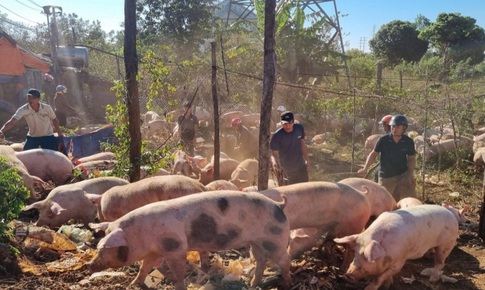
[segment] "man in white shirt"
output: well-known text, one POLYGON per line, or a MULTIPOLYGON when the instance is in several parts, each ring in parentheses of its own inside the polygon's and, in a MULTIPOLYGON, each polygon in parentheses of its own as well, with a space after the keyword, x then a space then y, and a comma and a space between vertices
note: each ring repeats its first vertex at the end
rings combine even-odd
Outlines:
POLYGON ((51 106, 40 102, 41 93, 36 89, 30 89, 27 94, 28 99, 28 103, 20 107, 12 117, 0 128, 0 138, 4 138, 5 133, 15 126, 15 125, 22 117, 25 118, 29 128, 24 145, 23 150, 35 149, 39 147, 45 149, 58 150, 58 139, 54 135, 54 130, 58 133, 58 137, 63 138, 63 136, 54 112, 51 106))

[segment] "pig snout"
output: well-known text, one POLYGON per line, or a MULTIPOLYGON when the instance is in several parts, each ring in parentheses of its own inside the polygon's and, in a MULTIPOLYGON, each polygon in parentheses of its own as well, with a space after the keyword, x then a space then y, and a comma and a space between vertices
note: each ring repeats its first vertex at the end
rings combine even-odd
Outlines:
POLYGON ((110 268, 118 268, 122 267, 126 265, 128 251, 128 247, 124 246, 120 246, 122 247, 106 248, 98 249, 98 252, 94 259, 89 262, 85 264, 87 270, 92 273, 101 271, 110 268))
POLYGON ((358 282, 358 279, 356 279, 353 272, 348 272, 351 271, 350 268, 349 269, 343 276, 347 281, 354 284, 358 282))

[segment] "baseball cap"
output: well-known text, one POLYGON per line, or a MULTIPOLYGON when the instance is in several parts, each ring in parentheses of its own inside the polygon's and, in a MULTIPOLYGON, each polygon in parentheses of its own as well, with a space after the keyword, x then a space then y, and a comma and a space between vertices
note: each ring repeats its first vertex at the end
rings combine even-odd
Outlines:
POLYGON ((281 113, 281 122, 282 124, 289 123, 293 123, 294 119, 294 116, 292 112, 288 111, 281 113))
POLYGON ((27 94, 28 95, 29 95, 36 98, 40 98, 41 96, 40 92, 36 89, 30 89, 27 94))

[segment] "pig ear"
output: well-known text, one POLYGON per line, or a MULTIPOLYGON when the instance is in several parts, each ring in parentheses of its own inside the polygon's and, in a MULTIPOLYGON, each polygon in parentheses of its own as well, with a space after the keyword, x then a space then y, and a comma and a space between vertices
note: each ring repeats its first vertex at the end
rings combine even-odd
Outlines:
POLYGON ((187 154, 186 159, 189 161, 193 161, 193 157, 192 157, 188 155, 187 154))
POLYGON ((215 168, 209 168, 207 171, 207 173, 213 173, 214 169, 215 168))
POLYGON ((39 202, 31 203, 33 204, 27 206, 22 209, 22 211, 27 211, 35 208, 36 209, 41 209, 44 202, 45 201, 37 201, 39 202))
POLYGON ((85 197, 89 199, 92 203, 93 204, 95 204, 99 205, 101 200, 102 195, 89 193, 84 192, 85 197))
POLYGON ((50 208, 52 213, 54 216, 58 215, 62 212, 66 210, 67 209, 65 209, 56 202, 52 202, 51 208, 50 208))
POLYGON ((353 235, 347 236, 340 238, 336 238, 333 240, 337 243, 342 244, 348 243, 350 244, 355 243, 355 242, 359 235, 357 234, 353 235))
POLYGON ((97 247, 98 249, 103 248, 112 248, 124 246, 128 246, 127 240, 126 239, 125 232, 120 228, 119 228, 114 231, 107 235, 107 236, 100 240, 97 247))
POLYGON ((385 256, 386 254, 385 250, 382 247, 377 241, 373 240, 365 247, 364 252, 364 256, 368 262, 373 263, 377 260, 385 256))

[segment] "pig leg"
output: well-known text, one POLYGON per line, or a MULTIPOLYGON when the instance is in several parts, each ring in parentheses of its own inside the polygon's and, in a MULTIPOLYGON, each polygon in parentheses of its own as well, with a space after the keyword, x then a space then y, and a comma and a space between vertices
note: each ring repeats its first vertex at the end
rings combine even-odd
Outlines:
POLYGON ((256 264, 254 273, 255 272, 250 285, 254 288, 262 281, 264 268, 266 263, 267 258, 266 251, 263 250, 260 246, 256 244, 252 244, 251 247, 251 252, 256 264))
POLYGON ((291 264, 289 255, 285 249, 281 249, 284 251, 278 251, 271 253, 269 259, 275 263, 279 266, 281 275, 283 280, 283 283, 282 288, 285 289, 289 289, 292 283, 290 271, 291 264))
POLYGON ((397 263, 391 266, 368 285, 364 290, 378 290, 381 285, 384 285, 384 288, 388 289, 393 282, 393 276, 398 273, 399 273, 403 266, 405 261, 397 263))
POLYGON ((186 271, 186 262, 187 252, 185 251, 186 252, 180 251, 183 252, 177 255, 169 255, 171 256, 166 258, 166 261, 171 273, 173 282, 174 284, 175 290, 185 290, 186 288, 185 289, 184 279, 186 271))
POLYGON ((139 272, 135 279, 131 282, 130 286, 132 286, 136 284, 141 285, 143 284, 150 270, 155 267, 160 256, 154 253, 151 253, 144 258, 146 259, 143 259, 142 264, 139 270, 139 272))
POLYGON ((422 271, 422 275, 430 276, 430 282, 434 282, 438 281, 441 277, 442 273, 442 269, 444 268, 445 260, 451 252, 454 246, 454 241, 453 244, 448 245, 444 246, 440 246, 433 248, 435 253, 434 255, 434 259, 435 265, 433 268, 427 268, 422 271))
POLYGON ((199 251, 200 262, 202 270, 207 273, 209 271, 210 267, 210 263, 209 252, 205 251, 199 251))

